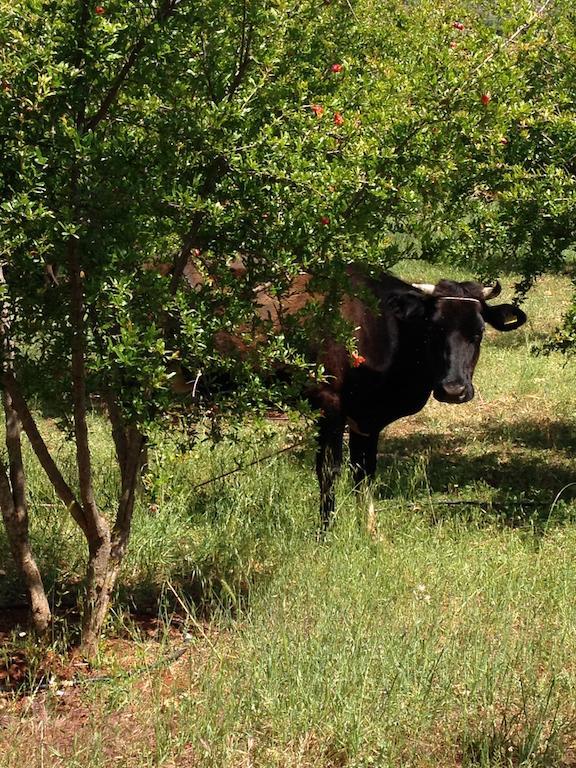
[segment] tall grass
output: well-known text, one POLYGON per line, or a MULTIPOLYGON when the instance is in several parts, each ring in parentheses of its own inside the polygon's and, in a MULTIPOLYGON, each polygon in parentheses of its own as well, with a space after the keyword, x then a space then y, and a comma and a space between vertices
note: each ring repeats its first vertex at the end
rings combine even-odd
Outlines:
POLYGON ((252 612, 236 636, 233 656, 217 662, 196 696, 180 711, 180 733, 199 746, 211 745, 200 764, 236 766, 249 743, 254 765, 556 765, 574 735, 573 664, 575 641, 573 596, 576 578, 572 565, 576 540, 573 533, 558 535, 540 546, 516 532, 463 524, 458 519, 432 528, 421 524, 417 515, 390 513, 384 516, 381 541, 371 544, 349 527, 342 525, 325 548, 309 550, 287 563, 254 601, 252 612))
MULTIPOLYGON (((295 441, 291 425, 245 424, 237 441, 201 442, 182 453, 177 436, 159 434, 135 516, 134 529, 100 663, 115 679, 80 689, 61 689, 7 704, 0 711, 0 766, 19 766, 26 748, 30 766, 212 766, 220 768, 444 766, 505 767, 569 766, 575 764, 576 538, 574 497, 576 426, 573 361, 531 355, 531 347, 550 331, 571 290, 564 278, 547 278, 529 298, 529 326, 511 335, 488 333, 475 379, 477 397, 462 408, 431 403, 421 414, 393 425, 381 441, 376 502, 379 529, 375 540, 368 536, 346 472, 339 485, 335 527, 323 542, 316 541, 317 499, 312 443, 199 488, 198 484, 295 441), (152 663, 182 643, 190 650, 170 666, 152 663), (157 615, 152 641, 134 613, 157 615), (141 670, 131 678, 123 674, 131 666, 141 670)), ((29 474, 34 545, 55 602, 72 605, 84 562, 81 539, 35 468, 29 474)), ((112 447, 102 421, 95 415, 92 426, 101 500, 114 499, 112 447)), ((0 537, 0 598, 5 606, 21 599, 19 583, 8 562, 6 542, 0 537)), ((4 651, 33 654, 29 639, 14 634, 4 651)), ((46 421, 45 427, 66 465, 68 447, 46 421)), ((413 279, 435 279, 411 266, 413 279)))

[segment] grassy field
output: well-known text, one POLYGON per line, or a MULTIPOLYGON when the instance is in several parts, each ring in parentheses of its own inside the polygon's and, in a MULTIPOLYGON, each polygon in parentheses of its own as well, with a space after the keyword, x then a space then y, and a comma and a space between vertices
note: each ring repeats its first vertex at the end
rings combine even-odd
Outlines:
MULTIPOLYGON (((58 615, 51 646, 40 651, 22 630, 5 631, 0 660, 21 660, 28 673, 19 693, 0 696, 0 767, 20 768, 25 754, 27 766, 196 766, 220 768, 338 768, 576 766, 576 392, 573 385, 576 364, 557 355, 536 357, 530 349, 552 331, 571 294, 567 278, 547 277, 532 292, 525 308, 531 319, 525 328, 507 335, 488 332, 475 379, 477 398, 462 407, 431 402, 419 415, 393 425, 381 439, 377 490, 378 536, 367 536, 347 475, 340 482, 336 524, 324 542, 316 542, 317 492, 313 471, 313 442, 307 438, 298 448, 199 489, 194 486, 255 457, 297 442, 306 434, 299 422, 242 426, 239 442, 200 443, 182 453, 174 436, 158 436, 146 492, 139 501, 131 549, 95 672, 68 655, 65 644, 74 637, 75 617, 69 612, 84 563, 80 538, 38 471, 29 477, 35 544, 58 615), (53 683, 46 688, 27 684, 36 671, 53 683), (78 687, 65 683, 74 675, 87 681, 78 687)), ((0 537, 0 613, 14 618, 23 596, 8 559, 6 542, 0 537)), ((101 501, 113 497, 112 448, 100 419, 93 417, 101 501)), ((429 281, 441 275, 405 264, 402 276, 429 281)), ((44 428, 60 446, 60 460, 66 465, 69 447, 48 420, 44 428)))

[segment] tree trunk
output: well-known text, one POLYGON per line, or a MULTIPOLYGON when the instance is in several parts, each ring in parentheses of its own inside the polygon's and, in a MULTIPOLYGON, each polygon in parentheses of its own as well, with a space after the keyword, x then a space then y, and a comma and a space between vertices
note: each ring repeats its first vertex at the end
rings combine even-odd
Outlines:
MULTIPOLYGON (((96 502, 93 484, 93 474, 87 418, 86 353, 86 339, 84 274, 81 268, 78 241, 70 237, 67 246, 70 298, 72 400, 76 455, 80 496, 86 525, 84 532, 88 543, 89 557, 86 578, 86 596, 82 619, 82 632, 81 649, 88 658, 97 652, 98 639, 108 608, 117 573, 111 563, 111 531, 107 520, 101 513, 96 502)), ((78 169, 75 164, 71 170, 71 202, 74 209, 78 207, 78 169)))
POLYGON ((86 600, 82 613, 82 630, 81 649, 88 658, 92 657, 97 653, 99 639, 109 605, 117 574, 111 574, 111 544, 109 530, 99 541, 89 541, 89 558, 86 577, 86 600))
POLYGON ((41 635, 49 628, 51 620, 51 613, 40 573, 33 555, 29 540, 28 529, 28 516, 26 506, 15 505, 9 480, 5 465, 0 462, 0 505, 3 519, 11 551, 17 566, 23 577, 28 595, 34 629, 41 635))
POLYGON ((118 420, 114 428, 122 446, 123 461, 119 458, 122 481, 122 490, 115 523, 111 534, 94 543, 90 539, 86 603, 83 611, 82 634, 82 650, 87 657, 93 656, 97 651, 99 639, 129 540, 136 489, 145 441, 143 435, 134 427, 121 428, 118 420))
MULTIPOLYGON (((21 423, 13 406, 10 394, 4 390, 2 397, 5 415, 6 433, 6 443, 9 461, 9 476, 4 464, 0 461, 0 507, 11 551, 17 566, 23 577, 28 596, 34 628, 40 635, 46 631, 51 621, 51 613, 40 573, 32 552, 29 537, 29 522, 26 498, 26 485, 21 446, 21 423)), ((13 349, 10 333, 11 316, 9 303, 6 299, 2 304, 0 312, 0 329, 2 360, 2 374, 12 372, 13 364, 13 349)), ((5 285, 3 270, 0 265, 0 285, 5 285)))

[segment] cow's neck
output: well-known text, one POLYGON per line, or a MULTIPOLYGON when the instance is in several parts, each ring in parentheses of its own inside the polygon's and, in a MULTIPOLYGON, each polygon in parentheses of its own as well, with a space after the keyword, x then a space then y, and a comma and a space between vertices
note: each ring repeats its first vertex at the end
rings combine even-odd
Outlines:
POLYGON ((418 325, 399 328, 393 354, 389 366, 384 370, 352 370, 343 394, 343 406, 346 416, 351 418, 361 432, 379 431, 388 424, 400 418, 420 411, 429 398, 433 390, 434 376, 433 364, 430 358, 428 340, 423 328, 418 325))

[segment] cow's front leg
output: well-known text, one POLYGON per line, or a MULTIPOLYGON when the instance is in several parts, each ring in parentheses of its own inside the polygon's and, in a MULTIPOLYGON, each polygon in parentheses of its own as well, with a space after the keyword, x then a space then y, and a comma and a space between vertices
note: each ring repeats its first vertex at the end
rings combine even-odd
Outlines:
POLYGON ((364 481, 373 482, 376 473, 377 455, 379 432, 375 432, 367 434, 358 432, 351 429, 349 442, 350 456, 350 460, 355 486, 357 487, 362 485, 364 481))
POLYGON ((341 470, 342 460, 344 423, 343 419, 333 416, 321 416, 318 425, 318 448, 316 460, 316 468, 320 489, 320 510, 322 530, 326 531, 331 522, 335 507, 335 484, 341 470))
POLYGON ((376 535, 376 522, 374 502, 371 488, 371 484, 375 477, 377 460, 377 452, 379 432, 367 434, 358 433, 351 428, 349 441, 350 455, 350 460, 355 486, 355 490, 359 495, 361 504, 366 507, 367 523, 367 528, 370 535, 376 535))

